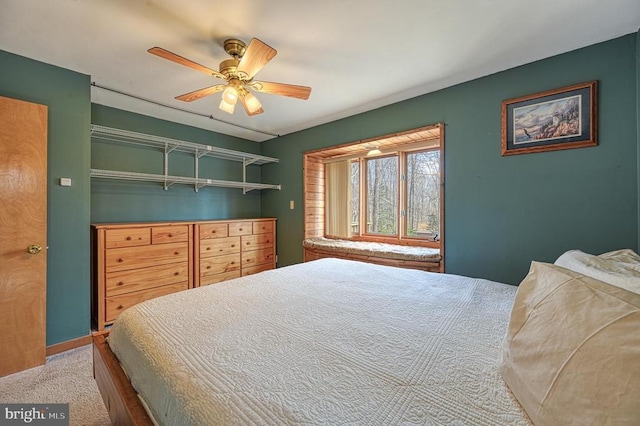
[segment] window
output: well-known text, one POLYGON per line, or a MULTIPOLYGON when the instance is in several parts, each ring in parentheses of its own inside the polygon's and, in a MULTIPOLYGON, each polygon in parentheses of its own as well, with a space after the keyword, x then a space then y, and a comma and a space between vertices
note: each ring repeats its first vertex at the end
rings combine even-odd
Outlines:
POLYGON ((360 185, 360 164, 357 160, 351 162, 350 202, 351 210, 351 233, 356 235, 359 234, 360 208, 360 193, 359 189, 360 185))
POLYGON ((366 190, 365 195, 367 204, 366 207, 366 233, 386 235, 396 235, 398 228, 398 208, 399 202, 398 197, 399 193, 398 188, 398 156, 392 156, 365 160, 366 174, 366 190))
POLYGON ((442 146, 443 126, 436 125, 352 144, 342 145, 306 153, 304 157, 305 179, 305 238, 324 236, 437 247, 442 248, 442 165, 443 161, 442 146))
MULTIPOLYGON (((353 161, 351 171, 351 204, 352 234, 388 236, 437 240, 440 234, 440 149, 431 149, 412 152, 399 151, 391 155, 371 158, 363 157, 353 161), (361 198, 366 200, 366 226, 360 223, 359 208, 361 198), (363 182, 359 179, 360 163, 366 172, 363 182)), ((330 212, 334 209, 329 204, 326 209, 330 212)))
POLYGON ((431 239, 438 239, 440 232, 440 149, 406 154, 406 222, 405 234, 410 237, 423 237, 431 239))

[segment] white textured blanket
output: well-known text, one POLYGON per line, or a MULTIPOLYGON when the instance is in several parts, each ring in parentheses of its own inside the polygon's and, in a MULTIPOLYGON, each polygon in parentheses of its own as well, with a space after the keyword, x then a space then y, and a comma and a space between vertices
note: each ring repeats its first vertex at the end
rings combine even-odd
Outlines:
POLYGON ((531 424, 496 369, 499 347, 505 333, 516 287, 484 280, 335 259, 321 259, 154 299, 130 308, 121 315, 110 332, 109 343, 158 423, 167 425, 306 424, 340 424, 523 425, 531 424))

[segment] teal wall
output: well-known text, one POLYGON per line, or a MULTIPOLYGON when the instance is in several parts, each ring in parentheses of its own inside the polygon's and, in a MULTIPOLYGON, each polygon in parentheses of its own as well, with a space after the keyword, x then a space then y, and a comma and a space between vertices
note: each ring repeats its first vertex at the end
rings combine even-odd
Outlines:
POLYGON ((278 217, 278 245, 279 267, 302 261, 303 215, 302 158, 305 151, 442 122, 446 123, 445 146, 445 262, 447 272, 485 278, 515 284, 526 274, 531 260, 552 261, 568 249, 578 248, 591 253, 599 253, 624 247, 638 249, 638 179, 637 34, 631 34, 620 38, 502 72, 362 114, 268 141, 263 143, 262 154, 280 158, 280 164, 263 166, 263 179, 282 183, 282 190, 262 193, 262 215, 278 217), (591 80, 599 80, 599 146, 589 148, 501 157, 501 102, 507 99, 591 80), (289 200, 295 200, 297 210, 289 210, 289 200))
MULTIPOLYGON (((91 219, 93 223, 136 221, 217 219, 259 217, 261 212, 260 191, 251 191, 244 195, 241 189, 209 187, 202 188, 196 193, 192 186, 172 185, 165 191, 161 183, 149 183, 93 178, 91 182, 91 219)), ((99 105, 93 103, 91 117, 93 124, 156 135, 256 154, 260 154, 260 143, 253 142, 192 127, 99 105)), ((163 174, 163 152, 158 149, 105 142, 93 138, 91 158, 91 168, 159 174, 163 174)), ((203 157, 199 161, 199 176, 203 178, 237 181, 242 181, 242 163, 203 157)), ((169 155, 169 174, 194 177, 194 155, 176 152, 169 155)), ((247 166, 247 182, 260 182, 260 166, 247 166)))
POLYGON ((47 341, 48 345, 87 335, 90 329, 90 246, 89 237, 90 205, 90 184, 89 179, 90 157, 89 133, 90 123, 90 77, 2 51, 0 51, 0 95, 46 105, 48 109, 48 237, 47 269, 47 341), (58 184, 60 176, 72 178, 72 187, 62 187, 58 184))

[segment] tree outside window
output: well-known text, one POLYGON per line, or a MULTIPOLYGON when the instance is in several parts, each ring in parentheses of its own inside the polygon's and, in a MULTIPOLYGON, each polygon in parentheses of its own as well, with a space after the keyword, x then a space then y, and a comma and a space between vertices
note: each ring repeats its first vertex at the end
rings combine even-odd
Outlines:
POLYGON ((398 155, 366 160, 366 188, 367 192, 366 196, 367 204, 367 233, 389 235, 396 235, 398 229, 397 225, 398 219, 398 155))
POLYGON ((412 237, 423 237, 431 239, 439 238, 440 230, 440 150, 433 150, 405 154, 407 166, 406 177, 407 204, 406 209, 406 235, 412 237))

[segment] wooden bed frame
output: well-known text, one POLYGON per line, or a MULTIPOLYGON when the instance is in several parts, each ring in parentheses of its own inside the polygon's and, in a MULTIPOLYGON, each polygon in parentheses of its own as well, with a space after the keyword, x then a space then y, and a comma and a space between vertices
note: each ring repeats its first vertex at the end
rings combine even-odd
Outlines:
POLYGON ((110 348, 106 341, 109 331, 93 333, 93 367, 94 377, 113 425, 126 425, 145 426, 153 424, 137 394, 133 388, 127 376, 122 369, 117 358, 110 348))

